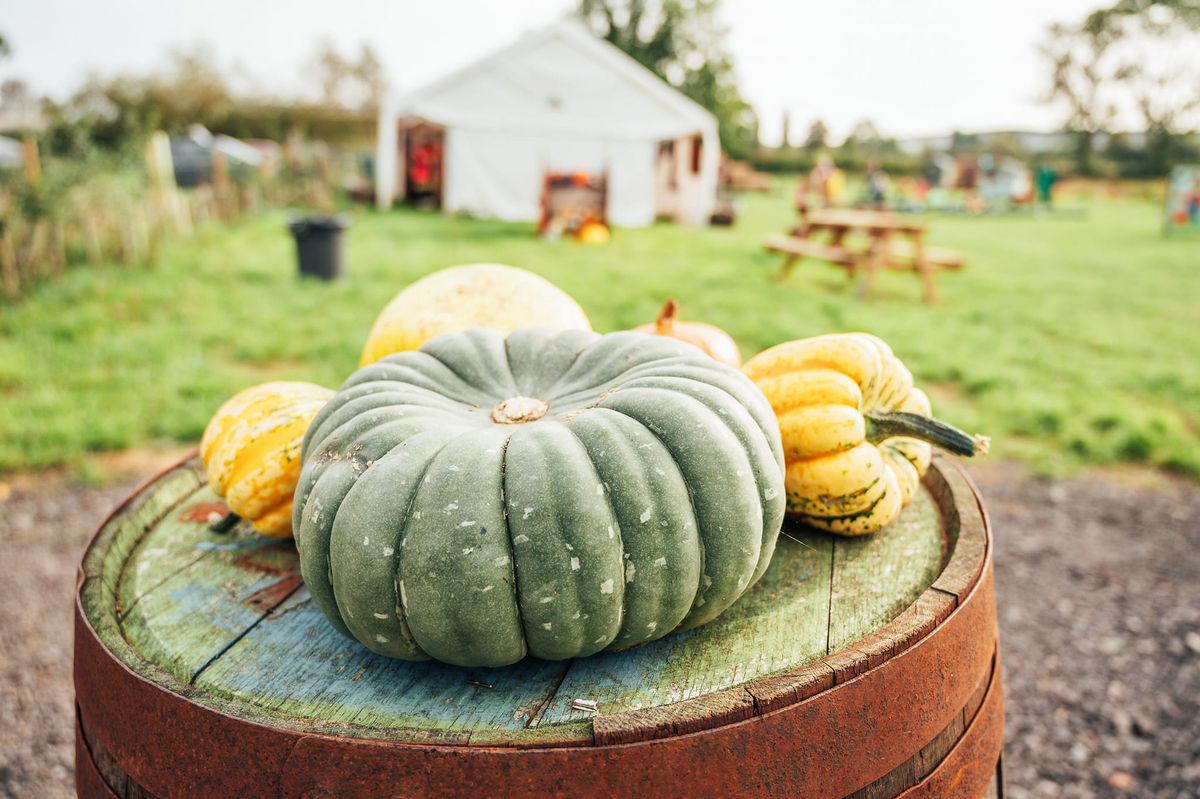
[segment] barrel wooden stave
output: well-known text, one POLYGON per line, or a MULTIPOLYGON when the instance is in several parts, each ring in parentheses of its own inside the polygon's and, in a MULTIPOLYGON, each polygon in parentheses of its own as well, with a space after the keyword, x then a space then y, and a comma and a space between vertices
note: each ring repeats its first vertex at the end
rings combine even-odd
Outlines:
MULTIPOLYGON (((77 605, 77 678, 82 740, 89 736, 113 758, 108 771, 127 773, 126 786, 158 797, 220 792, 229 795, 377 795, 382 786, 404 786, 400 795, 458 796, 471 784, 515 794, 617 795, 645 790, 694 792, 709 786, 731 795, 881 796, 930 795, 954 775, 955 795, 978 796, 992 789, 1002 738, 999 672, 995 669, 995 619, 986 521, 972 488, 957 468, 940 462, 925 485, 941 509, 945 529, 957 539, 949 562, 911 606, 877 632, 815 663, 681 702, 591 717, 589 740, 551 740, 512 746, 426 744, 352 737, 283 726, 267 714, 250 722, 237 702, 220 707, 186 680, 172 679, 144 663, 135 673, 100 640, 81 604, 77 605), (914 752, 913 740, 929 742, 914 752)), ((141 497, 125 510, 143 526, 170 501, 141 497)), ((120 588, 109 567, 94 574, 105 597, 116 598, 120 588)), ((129 541, 111 541, 117 557, 129 557, 129 541)), ((176 502, 184 490, 167 491, 176 502)))

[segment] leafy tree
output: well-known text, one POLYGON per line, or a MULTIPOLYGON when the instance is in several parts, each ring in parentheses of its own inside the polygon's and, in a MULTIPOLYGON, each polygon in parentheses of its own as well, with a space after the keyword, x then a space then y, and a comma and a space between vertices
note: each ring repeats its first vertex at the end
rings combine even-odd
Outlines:
POLYGON ((62 123, 86 129, 88 138, 106 149, 136 148, 148 133, 159 128, 172 133, 183 133, 191 124, 198 123, 218 128, 234 109, 235 101, 230 85, 215 64, 215 58, 209 49, 198 47, 193 49, 171 51, 166 70, 148 75, 127 74, 106 78, 91 76, 64 106, 49 105, 50 116, 62 123))
POLYGON ((882 138, 877 126, 869 119, 863 119, 856 123, 846 141, 862 145, 873 145, 879 142, 882 138))
POLYGON ((1148 23, 1161 30, 1172 21, 1180 23, 1192 31, 1200 30, 1200 0, 1119 0, 1113 6, 1100 9, 1088 15, 1081 26, 1084 32, 1094 36, 1111 33, 1124 22, 1136 17, 1143 23, 1148 23))
POLYGON ((956 130, 951 133, 951 143, 949 149, 949 153, 953 155, 974 155, 979 153, 982 149, 979 135, 956 130))
POLYGON ((1098 135, 1108 130, 1118 114, 1118 107, 1112 96, 1116 78, 1112 67, 1106 63, 1106 56, 1111 43, 1107 38, 1090 36, 1079 28, 1055 22, 1048 27, 1047 40, 1038 48, 1051 65, 1050 83, 1044 99, 1048 102, 1060 102, 1066 106, 1065 126, 1075 138, 1074 158, 1076 171, 1083 175, 1095 175, 1095 143, 1098 135))
POLYGON ((853 161, 865 158, 872 160, 878 160, 878 156, 898 152, 899 149, 895 139, 883 137, 874 122, 868 119, 864 119, 856 123, 840 148, 840 154, 853 161))
POLYGON ((320 43, 312 61, 312 70, 316 75, 322 101, 328 105, 340 108, 367 111, 375 111, 378 107, 386 84, 380 59, 373 49, 366 43, 362 44, 357 58, 348 57, 339 52, 328 39, 320 43))
POLYGON ((714 114, 719 121, 721 146, 734 157, 745 157, 757 141, 757 116, 739 92, 732 58, 724 47, 725 28, 715 18, 720 0, 579 0, 577 14, 593 32, 616 46, 714 114))
POLYGON ((1147 174, 1164 174, 1182 146, 1181 136, 1200 112, 1200 4, 1197 0, 1119 0, 1114 5, 1091 13, 1079 25, 1051 24, 1041 50, 1051 66, 1051 78, 1046 100, 1066 105, 1066 127, 1076 133, 1075 166, 1083 174, 1095 174, 1095 142, 1099 133, 1108 132, 1122 112, 1140 118, 1146 132, 1147 174))
POLYGON ((828 127, 822 119, 815 119, 811 125, 805 139, 804 148, 812 154, 823 149, 827 146, 829 133, 828 127))

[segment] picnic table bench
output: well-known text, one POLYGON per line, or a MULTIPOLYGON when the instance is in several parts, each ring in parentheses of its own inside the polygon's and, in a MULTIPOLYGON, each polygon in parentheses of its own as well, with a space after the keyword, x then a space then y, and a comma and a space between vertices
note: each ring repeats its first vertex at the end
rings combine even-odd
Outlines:
POLYGON ((924 240, 926 230, 924 224, 912 218, 885 212, 846 209, 809 212, 803 214, 799 225, 788 234, 769 236, 764 243, 765 249, 785 255, 785 259, 777 276, 778 280, 784 280, 802 257, 813 257, 847 269, 851 279, 863 272, 863 279, 855 293, 859 299, 866 297, 879 270, 888 269, 916 272, 923 281, 925 302, 937 302, 937 292, 932 273, 939 270, 963 268, 966 261, 965 255, 952 250, 928 246, 924 240), (867 246, 857 248, 847 244, 847 238, 857 230, 866 234, 867 246), (828 240, 814 238, 813 233, 828 232, 828 240))
POLYGON ((255 796, 318 797, 399 796, 690 796, 709 792, 730 797, 997 797, 1003 726, 990 534, 978 497, 959 465, 938 457, 910 505, 884 533, 845 539, 787 523, 770 567, 758 585, 716 621, 633 649, 556 663, 529 658, 507 668, 485 669, 385 659, 337 632, 308 598, 293 542, 262 538, 243 525, 223 534, 209 528, 226 507, 207 485, 197 458, 182 462, 130 497, 100 529, 82 557, 76 606, 77 786, 82 797, 255 796))

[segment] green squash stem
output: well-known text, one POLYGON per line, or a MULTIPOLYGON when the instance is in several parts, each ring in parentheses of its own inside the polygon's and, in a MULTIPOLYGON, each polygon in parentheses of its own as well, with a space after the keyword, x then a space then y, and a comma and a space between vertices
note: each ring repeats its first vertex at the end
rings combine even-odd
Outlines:
POLYGON ((210 524, 209 529, 214 532, 219 533, 226 533, 232 530, 242 518, 237 513, 229 512, 224 516, 210 524))
POLYGON ((991 440, 984 436, 969 434, 936 419, 904 411, 876 411, 866 413, 867 429, 867 440, 876 444, 886 439, 894 437, 908 437, 922 440, 954 454, 968 457, 986 454, 991 440))

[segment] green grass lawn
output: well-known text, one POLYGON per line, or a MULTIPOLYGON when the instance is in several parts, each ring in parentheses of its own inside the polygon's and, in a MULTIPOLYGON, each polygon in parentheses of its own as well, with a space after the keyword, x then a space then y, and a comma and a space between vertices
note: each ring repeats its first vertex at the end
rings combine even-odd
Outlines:
POLYGON ((1088 206, 1086 218, 931 218, 932 242, 970 253, 968 269, 939 276, 942 304, 933 308, 920 303, 920 283, 912 274, 884 273, 868 302, 853 301, 840 271, 818 262, 804 262, 784 285, 770 281, 780 260, 760 249, 762 235, 786 229, 792 217, 783 191, 744 199, 737 228, 696 231, 668 225, 616 233, 611 244, 599 247, 536 240, 529 225, 478 221, 419 212, 359 212, 348 234, 349 277, 333 285, 298 280, 282 212, 201 232, 195 239, 167 244, 155 269, 77 267, 59 282, 40 287, 19 307, 0 306, 0 472, 82 464, 87 453, 126 448, 158 440, 195 441, 221 400, 242 387, 271 379, 307 379, 335 387, 355 368, 362 343, 377 312, 398 289, 431 270, 459 263, 495 260, 540 272, 577 298, 601 332, 650 321, 666 295, 679 299, 684 316, 719 324, 735 336, 747 355, 779 341, 826 332, 864 330, 885 338, 929 390, 941 418, 992 436, 998 453, 1052 472, 1087 464, 1137 462, 1200 478, 1200 241, 1162 237, 1157 207, 1132 201, 1088 206))

